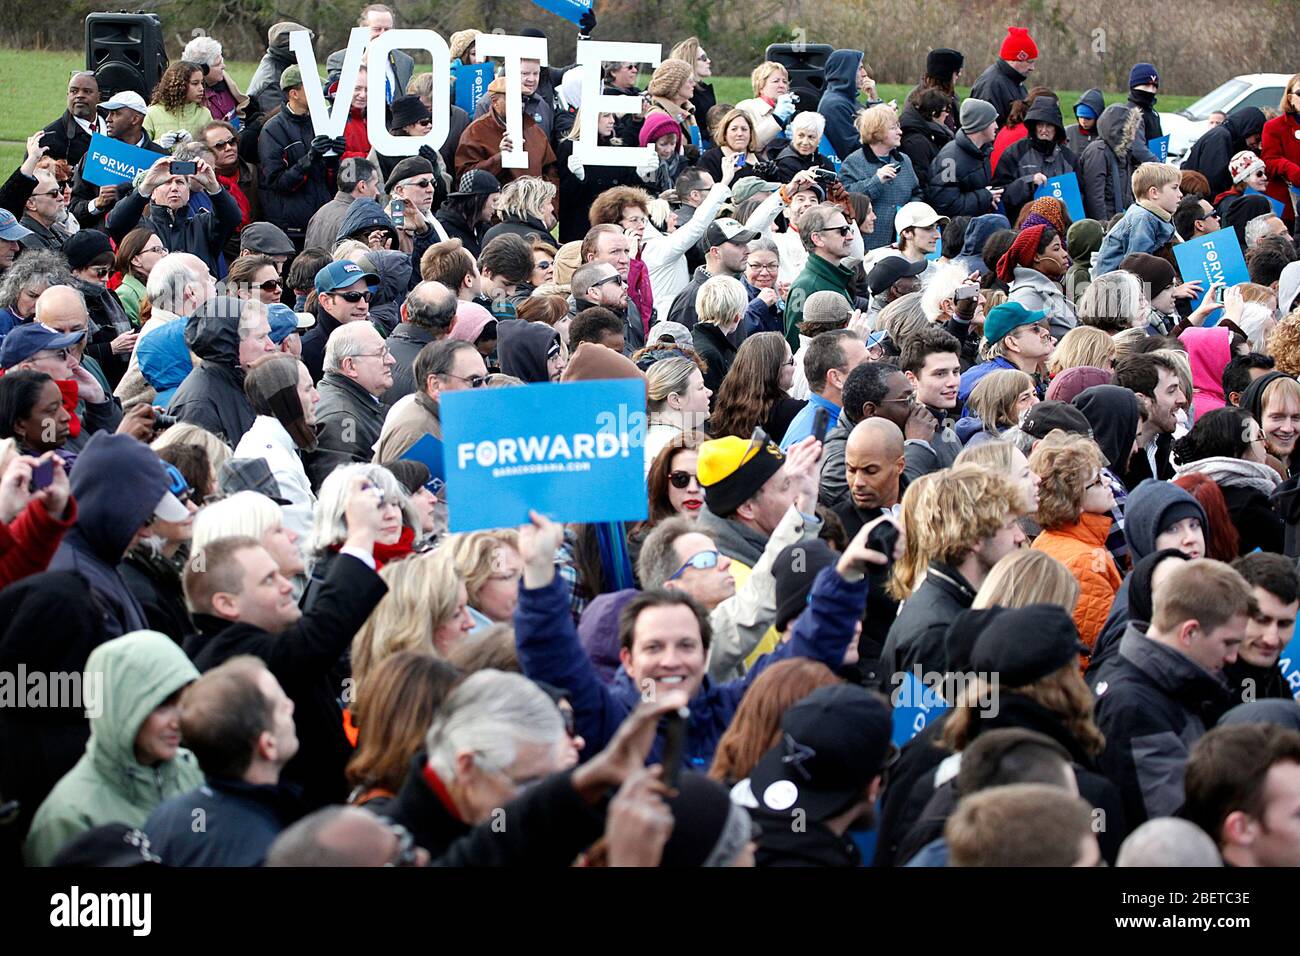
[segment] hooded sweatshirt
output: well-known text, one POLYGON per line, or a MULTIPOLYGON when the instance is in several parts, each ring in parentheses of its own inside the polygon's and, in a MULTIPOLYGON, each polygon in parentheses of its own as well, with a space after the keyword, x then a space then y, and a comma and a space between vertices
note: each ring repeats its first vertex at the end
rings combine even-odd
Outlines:
POLYGON ((239 363, 239 328, 245 300, 217 297, 203 304, 185 323, 185 343, 201 360, 201 364, 186 378, 173 397, 168 410, 180 420, 195 424, 219 436, 232 447, 237 445, 256 417, 243 390, 244 372, 239 363))
POLYGON ((50 565, 50 570, 73 570, 85 577, 102 608, 106 633, 109 638, 146 627, 144 612, 117 570, 137 532, 153 514, 171 483, 160 459, 149 448, 130 436, 97 432, 78 457, 70 475, 71 490, 79 511, 77 523, 66 535, 50 565))
POLYGON ((1225 401, 1222 385, 1223 372, 1231 358, 1231 332, 1225 328, 1205 328, 1193 327, 1183 331, 1179 338, 1186 345, 1192 373, 1194 404, 1194 419, 1198 419, 1210 411, 1224 407, 1225 401))
POLYGON ((1204 174, 1210 185, 1213 196, 1231 189, 1233 184, 1229 170, 1229 164, 1233 155, 1243 150, 1252 148, 1246 143, 1247 137, 1261 135, 1266 119, 1261 109, 1251 106, 1233 112, 1221 125, 1208 130, 1196 140, 1182 165, 1183 170, 1194 170, 1204 174))
POLYGON ((1091 282, 1091 266, 1093 257, 1100 248, 1104 235, 1104 230, 1102 224, 1093 219, 1086 218, 1074 222, 1068 229, 1066 240, 1067 251, 1072 263, 1065 276, 1064 287, 1067 295, 1076 302, 1091 282))
POLYGON ((1094 124, 1091 131, 1084 131, 1077 122, 1066 127, 1067 143, 1077 156, 1082 154, 1083 150, 1098 138, 1098 129, 1095 119, 1099 118, 1104 111, 1105 107, 1104 99, 1101 89, 1093 88, 1085 92, 1075 106, 1075 114, 1077 119, 1077 109, 1079 105, 1084 105, 1092 109, 1094 116, 1094 124))
POLYGON ((91 710, 89 739, 84 756, 56 785, 37 812, 27 839, 25 856, 29 865, 48 866, 59 849, 69 840, 94 827, 115 821, 140 828, 159 803, 203 784, 203 776, 192 753, 180 747, 173 758, 149 767, 136 759, 135 740, 140 727, 153 710, 200 675, 178 645, 164 633, 142 630, 114 639, 92 651, 86 663, 84 686, 100 689, 99 707, 91 710))
POLYGON ((1275 370, 1262 375, 1250 384, 1242 394, 1239 402, 1240 406, 1250 412, 1257 422, 1262 422, 1264 393, 1270 383, 1278 379, 1291 377, 1275 370))
POLYGON ((498 322, 498 354, 502 372, 516 377, 527 383, 545 383, 550 381, 547 365, 548 352, 554 344, 559 342, 559 333, 547 325, 519 320, 503 320, 498 322))
POLYGON ((163 409, 168 406, 176 391, 193 370, 194 366, 191 354, 185 342, 186 322, 170 322, 138 340, 136 355, 141 374, 156 393, 152 402, 163 409))
POLYGON ((395 248, 400 237, 391 219, 374 199, 355 199, 348 208, 341 222, 335 237, 335 243, 353 236, 364 243, 369 233, 377 229, 386 229, 395 248))
POLYGON ((825 88, 817 110, 825 119, 825 136, 839 157, 844 160, 861 146, 861 140, 855 126, 855 119, 859 111, 857 75, 863 56, 859 50, 836 50, 828 56, 825 66, 825 88))
POLYGON ((369 312, 371 322, 380 328, 381 333, 386 337, 401 323, 400 308, 406 297, 412 275, 413 264, 411 254, 394 249, 372 251, 360 257, 362 268, 379 276, 379 282, 373 289, 369 312))
POLYGON ((1030 106, 1024 120, 1025 137, 1007 146, 1000 154, 989 157, 994 169, 993 185, 1006 187, 1003 198, 1010 219, 1015 220, 1023 206, 1033 200, 1036 187, 1032 178, 1038 174, 1051 178, 1073 172, 1078 164, 1077 155, 1066 144, 1066 135, 1059 103, 1053 96, 1038 96, 1030 106), (1049 142, 1037 139, 1036 128, 1037 123, 1050 123, 1056 130, 1055 138, 1049 142))
POLYGON ((247 96, 256 101, 260 112, 268 113, 285 104, 285 95, 279 82, 284 69, 296 62, 296 58, 289 48, 290 32, 308 29, 292 21, 280 21, 269 28, 267 50, 250 81, 247 96))
POLYGON ((976 270, 982 276, 989 274, 989 270, 982 257, 984 247, 990 237, 996 232, 1011 228, 1007 217, 997 213, 991 213, 974 217, 968 225, 960 254, 956 261, 968 273, 976 270))
POLYGON ((1134 562, 1157 550, 1156 538, 1172 522, 1168 519, 1174 506, 1192 507, 1203 528, 1209 526, 1205 513, 1199 502, 1187 491, 1170 482, 1147 479, 1131 492, 1127 500, 1126 515, 1126 533, 1134 562))

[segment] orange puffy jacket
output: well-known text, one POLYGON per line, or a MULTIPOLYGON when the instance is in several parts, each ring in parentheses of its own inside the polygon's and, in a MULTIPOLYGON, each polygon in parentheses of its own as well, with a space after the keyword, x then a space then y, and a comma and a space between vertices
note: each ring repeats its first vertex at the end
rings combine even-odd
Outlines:
POLYGON ((1080 638, 1089 648, 1093 646, 1107 619, 1115 596, 1122 583, 1122 577, 1105 544, 1113 520, 1110 515, 1084 513, 1076 523, 1045 531, 1034 540, 1033 547, 1055 558, 1067 567, 1080 584, 1080 595, 1073 616, 1080 638))

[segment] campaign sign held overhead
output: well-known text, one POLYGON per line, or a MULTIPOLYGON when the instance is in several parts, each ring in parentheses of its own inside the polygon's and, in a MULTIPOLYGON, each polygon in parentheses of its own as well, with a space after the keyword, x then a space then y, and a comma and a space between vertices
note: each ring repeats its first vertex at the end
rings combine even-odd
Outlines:
POLYGON ((1050 178, 1035 191, 1035 198, 1049 197, 1056 198, 1064 204, 1071 220, 1077 221, 1086 217, 1076 173, 1069 173, 1050 178))
POLYGON ((1250 281, 1249 274, 1235 230, 1221 229, 1192 240, 1174 245, 1173 249, 1180 273, 1185 282, 1201 281, 1201 294, 1193 301, 1193 308, 1198 307, 1213 283, 1223 283, 1229 286, 1250 281))
POLYGON ((115 185, 133 180, 138 173, 149 168, 161 158, 162 154, 130 145, 100 134, 93 134, 85 160, 83 178, 90 183, 101 186, 115 185))
POLYGON ((453 533, 526 524, 530 508, 555 521, 583 523, 642 520, 648 515, 644 486, 645 384, 641 380, 611 380, 448 392, 441 397, 444 460, 450 529, 453 533))
POLYGON ((580 25, 583 17, 592 8, 592 3, 587 0, 533 0, 536 5, 576 25, 580 25))
POLYGON ((491 62, 480 64, 464 64, 453 67, 452 71, 455 84, 455 98, 457 106, 474 116, 478 101, 486 92, 494 77, 495 67, 491 62))

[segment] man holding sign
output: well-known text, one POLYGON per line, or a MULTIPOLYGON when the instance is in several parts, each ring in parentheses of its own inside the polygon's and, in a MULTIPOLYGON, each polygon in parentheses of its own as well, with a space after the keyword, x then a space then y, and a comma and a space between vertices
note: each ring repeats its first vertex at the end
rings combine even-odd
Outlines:
MULTIPOLYGON (((1074 173, 1079 160, 1067 143, 1067 136, 1058 100, 1050 96, 1038 96, 1029 108, 1024 121, 1028 135, 1007 147, 1001 154, 993 175, 993 186, 1005 188, 1002 196, 1008 219, 1015 223, 1023 206, 1039 195, 1038 190, 1051 179, 1074 173)), ((1083 218, 1081 209, 1077 212, 1070 210, 1072 220, 1083 218)))
POLYGON ((490 107, 487 114, 471 123, 463 135, 456 153, 456 175, 461 176, 471 170, 484 170, 492 174, 502 185, 522 176, 542 177, 559 189, 559 172, 558 161, 545 133, 528 112, 522 115, 523 149, 527 155, 528 164, 525 168, 510 169, 503 166, 503 155, 519 148, 507 130, 507 80, 503 74, 489 84, 490 107))
MULTIPOLYGON (((100 107, 110 143, 104 143, 99 135, 92 137, 91 148, 78 164, 75 172, 70 207, 72 214, 84 228, 103 229, 106 213, 124 192, 135 173, 135 169, 106 178, 97 173, 90 163, 98 145, 100 153, 117 145, 163 154, 165 150, 153 142, 143 128, 147 107, 141 95, 129 90, 121 92, 100 107)), ((149 166, 151 161, 147 160, 137 164, 142 168, 149 166)))

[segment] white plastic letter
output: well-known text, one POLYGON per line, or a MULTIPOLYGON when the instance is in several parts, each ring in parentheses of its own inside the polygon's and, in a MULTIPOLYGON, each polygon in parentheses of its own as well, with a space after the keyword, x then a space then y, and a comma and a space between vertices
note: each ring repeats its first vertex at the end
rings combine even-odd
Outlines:
MULTIPOLYGON (((379 153, 391 156, 415 156, 421 147, 427 145, 436 150, 443 145, 449 133, 450 51, 444 39, 435 31, 423 29, 395 29, 384 32, 369 45, 368 63, 385 64, 394 49, 427 51, 431 56, 434 81, 432 92, 432 129, 423 137, 398 137, 391 134, 385 125, 385 111, 381 108, 368 109, 367 131, 369 140, 379 153)), ((386 89, 386 69, 368 70, 368 104, 384 104, 386 89)), ((336 102, 350 103, 356 72, 354 68, 344 96, 344 80, 349 78, 346 61, 336 102)))
POLYGON ((603 65, 608 62, 624 62, 645 63, 657 67, 661 61, 661 44, 600 41, 580 41, 577 45, 577 64, 583 68, 582 83, 582 111, 580 136, 573 153, 582 164, 635 167, 654 157, 654 148, 598 146, 598 122, 600 113, 626 114, 640 113, 642 101, 639 97, 608 95, 602 93, 603 65))
POLYGON ((290 49, 297 58, 297 63, 302 73, 303 85, 315 134, 335 138, 343 136, 362 55, 369 38, 368 28, 354 27, 351 31, 340 77, 338 91, 332 113, 326 103, 313 50, 310 31, 294 31, 289 36, 290 49))
POLYGON ((523 125, 521 63, 522 59, 539 60, 543 67, 548 66, 547 42, 545 38, 524 37, 501 34, 481 33, 476 40, 476 52, 482 56, 504 57, 505 61, 506 91, 506 131, 516 149, 502 155, 502 167, 508 169, 524 169, 529 165, 523 137, 523 125))

